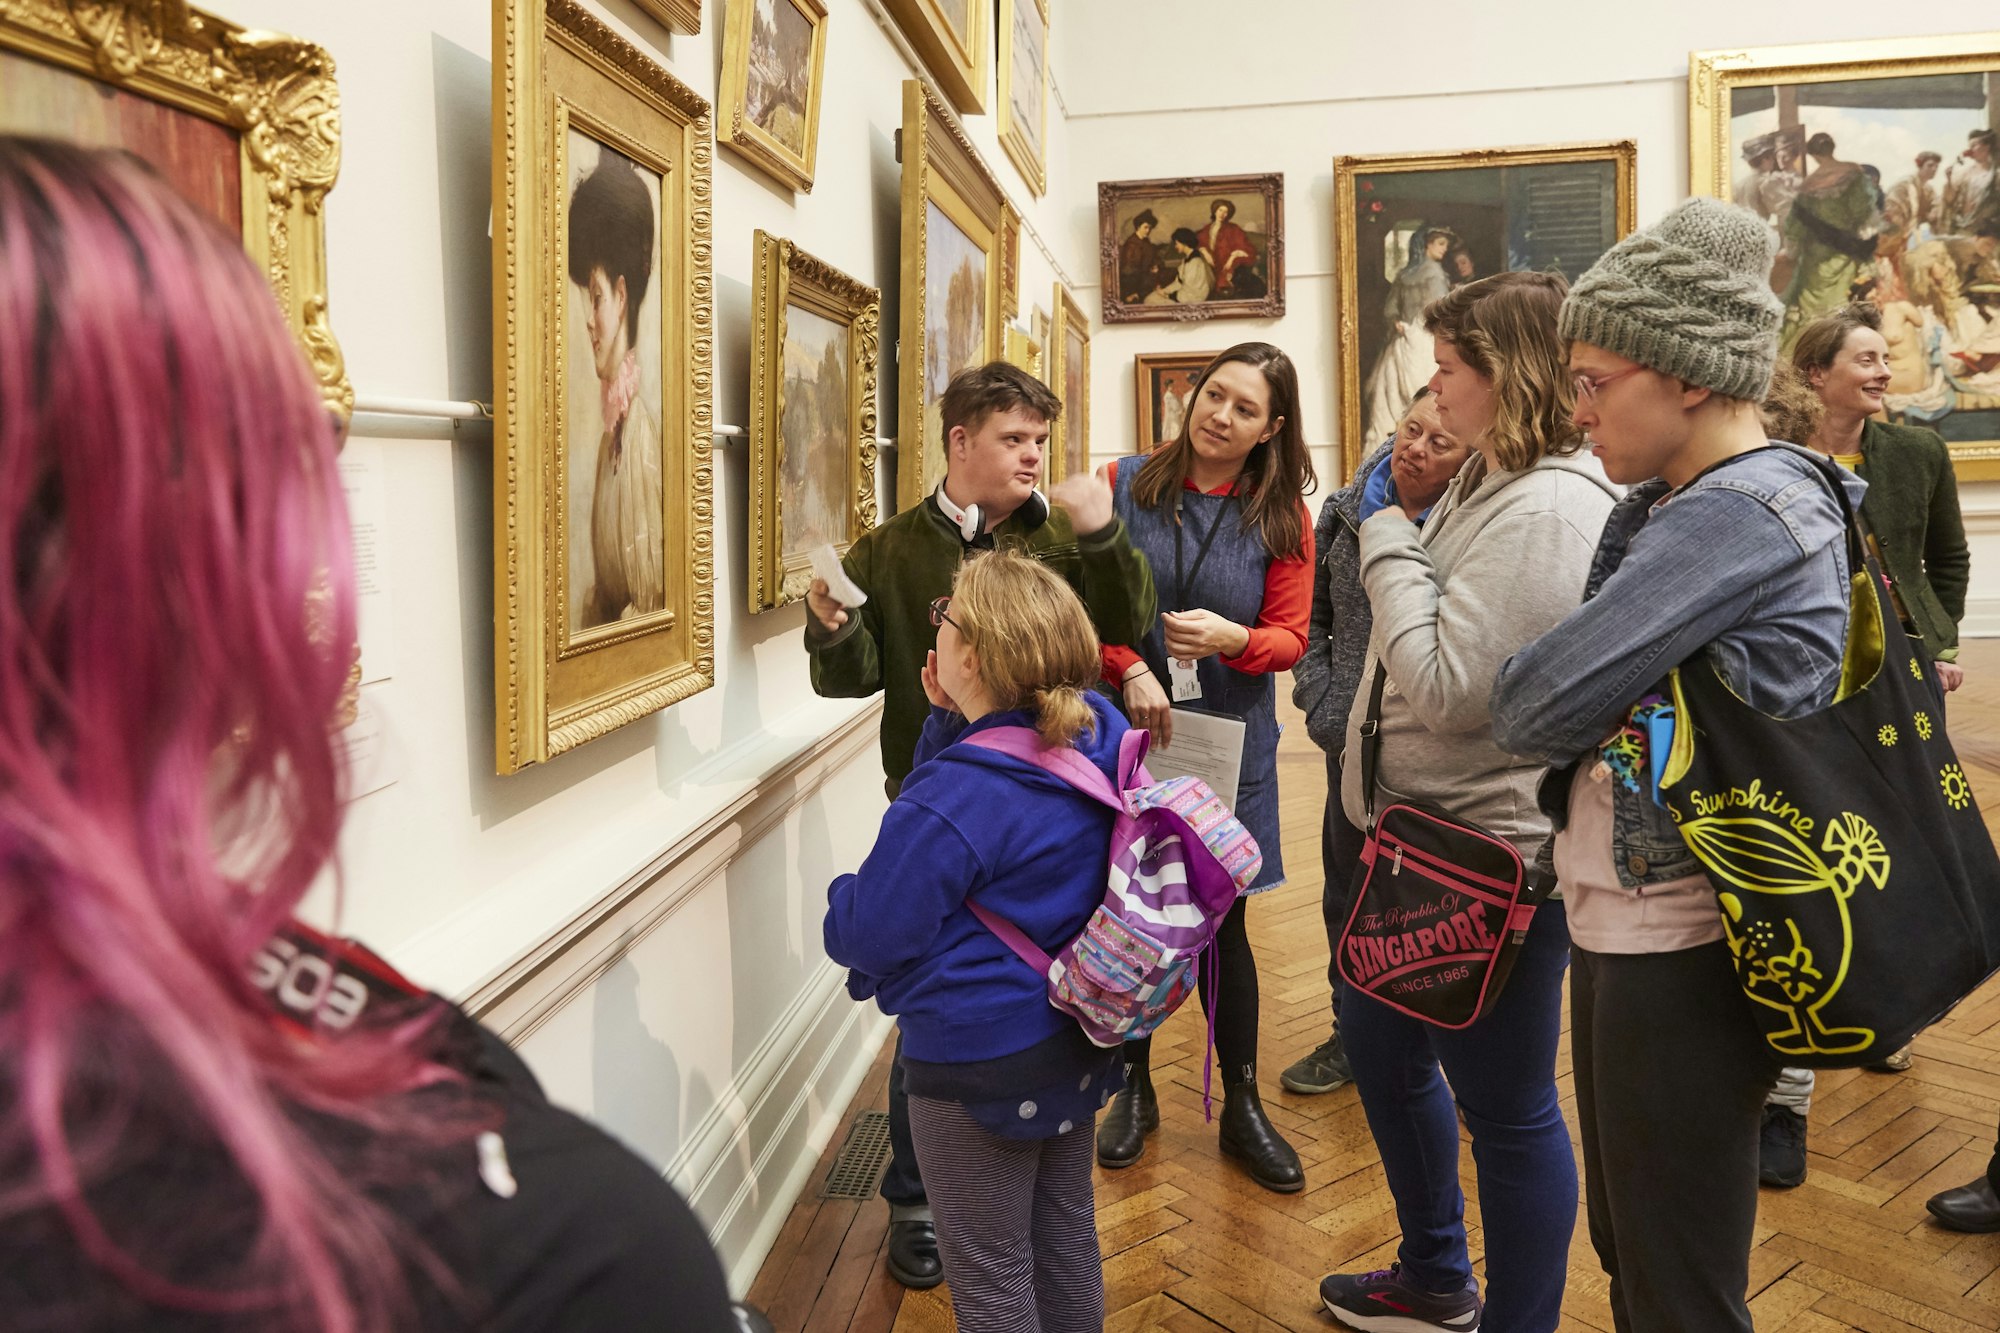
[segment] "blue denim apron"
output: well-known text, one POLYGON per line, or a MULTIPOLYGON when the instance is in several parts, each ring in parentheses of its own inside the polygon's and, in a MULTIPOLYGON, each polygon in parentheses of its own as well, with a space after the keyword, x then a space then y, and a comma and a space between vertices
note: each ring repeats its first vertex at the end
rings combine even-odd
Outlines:
MULTIPOLYGON (((1131 490, 1143 458, 1120 459, 1114 474, 1114 508, 1153 570, 1161 611, 1204 609, 1247 627, 1255 624, 1262 608, 1270 559, 1259 529, 1243 525, 1241 500, 1184 489, 1180 494, 1178 526, 1171 497, 1159 510, 1139 506, 1131 490), (1183 576, 1191 586, 1177 586, 1183 576), (1206 543, 1206 557, 1197 558, 1206 543)), ((1275 683, 1272 674, 1249 674, 1224 666, 1219 655, 1210 655, 1195 664, 1202 697, 1178 705, 1237 717, 1247 724, 1235 814, 1256 839, 1263 854, 1263 868, 1245 895, 1262 892, 1284 883, 1276 770, 1278 727, 1275 716, 1275 683)), ((1171 698, 1163 629, 1157 618, 1142 642, 1133 645, 1171 698)))

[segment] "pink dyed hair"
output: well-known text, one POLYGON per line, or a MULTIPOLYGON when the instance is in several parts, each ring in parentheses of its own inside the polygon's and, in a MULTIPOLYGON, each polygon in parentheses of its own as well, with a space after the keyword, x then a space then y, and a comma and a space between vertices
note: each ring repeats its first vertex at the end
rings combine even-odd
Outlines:
POLYGON ((336 849, 343 771, 331 729, 355 642, 349 540, 330 416, 264 281, 239 246, 130 157, 43 140, 0 136, 0 1162, 27 1163, 28 1178, 0 1178, 0 1219, 21 1208, 57 1209, 76 1248, 143 1302, 196 1311, 259 1312, 266 1326, 345 1330, 390 1326, 411 1296, 394 1225, 300 1124, 346 1121, 377 1141, 414 1123, 403 1094, 440 1078, 411 1027, 314 1042, 283 1035, 245 976, 250 958, 292 912, 336 849), (112 1224, 90 1206, 94 1177, 125 1131, 165 1105, 195 1123, 235 1199, 255 1202, 259 1224, 240 1270, 199 1288, 144 1262, 164 1230, 201 1225, 204 1198, 179 1197, 112 1224))

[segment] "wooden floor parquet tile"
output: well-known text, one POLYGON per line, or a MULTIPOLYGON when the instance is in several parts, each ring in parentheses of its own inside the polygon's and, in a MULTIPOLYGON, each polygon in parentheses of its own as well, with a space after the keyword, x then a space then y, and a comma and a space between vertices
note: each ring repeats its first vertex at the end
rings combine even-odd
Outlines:
MULTIPOLYGON (((1138 1166, 1096 1175, 1110 1333, 1318 1333, 1338 1327, 1320 1311, 1314 1284, 1327 1271, 1385 1266, 1394 1256, 1399 1227, 1355 1090, 1304 1098, 1279 1089, 1276 1074, 1327 1034, 1326 946, 1319 908, 1318 828, 1325 797, 1325 765, 1281 692, 1281 805, 1289 885, 1259 898, 1249 917, 1263 987, 1259 1050, 1265 1105, 1306 1163, 1307 1189, 1287 1197, 1263 1191, 1220 1155, 1201 1103, 1205 1026, 1191 1003, 1153 1041, 1163 1123, 1138 1166)), ((1763 1192, 1752 1268, 1752 1306, 1760 1333, 1832 1333, 1837 1330, 1991 1333, 2000 1329, 2000 1236, 1964 1236, 1937 1228, 1923 1208, 1926 1198, 1983 1172, 2000 1114, 2000 981, 1993 982, 1917 1040, 1914 1068, 1897 1076, 1848 1069, 1822 1072, 1810 1119, 1809 1178, 1799 1190, 1763 1192)), ((953 1328, 948 1289, 906 1293, 882 1267, 888 1212, 882 1204, 817 1200, 814 1186, 795 1207, 749 1294, 784 1333, 942 1333, 953 1328)), ((1951 702, 1952 737, 1990 824, 2000 829, 2000 641, 1971 641, 1964 651, 1967 685, 1951 702)), ((1610 1332, 1607 1280, 1596 1262, 1580 1210, 1570 1253, 1563 1330, 1610 1332)), ((885 1047, 849 1114, 885 1105, 888 1051, 885 1047)), ((1469 1152, 1461 1159, 1474 1261, 1483 1249, 1469 1152)), ((1558 1086, 1576 1138, 1565 1013, 1558 1086)))

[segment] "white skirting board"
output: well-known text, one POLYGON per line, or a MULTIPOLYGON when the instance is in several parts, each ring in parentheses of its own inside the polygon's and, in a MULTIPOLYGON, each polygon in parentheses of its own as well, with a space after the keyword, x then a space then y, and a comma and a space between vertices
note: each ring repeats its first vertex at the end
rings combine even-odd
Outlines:
POLYGON ((1960 638, 1989 638, 2000 637, 2000 596, 1975 596, 1968 596, 1965 616, 1960 625, 1960 638))

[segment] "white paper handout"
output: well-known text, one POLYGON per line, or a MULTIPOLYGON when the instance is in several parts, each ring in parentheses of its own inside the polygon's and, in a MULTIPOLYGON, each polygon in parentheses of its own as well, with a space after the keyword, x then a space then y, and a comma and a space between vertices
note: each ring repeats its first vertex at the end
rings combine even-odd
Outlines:
POLYGON ((1156 780, 1183 775, 1197 777, 1206 783, 1233 811, 1236 804, 1247 724, 1237 718, 1204 711, 1177 708, 1173 712, 1172 745, 1160 746, 1157 735, 1145 761, 1147 769, 1156 780))
POLYGON ((839 556, 832 544, 824 543, 812 549, 810 556, 813 572, 828 585, 829 595, 844 607, 852 608, 862 606, 867 600, 867 594, 847 576, 839 556))

